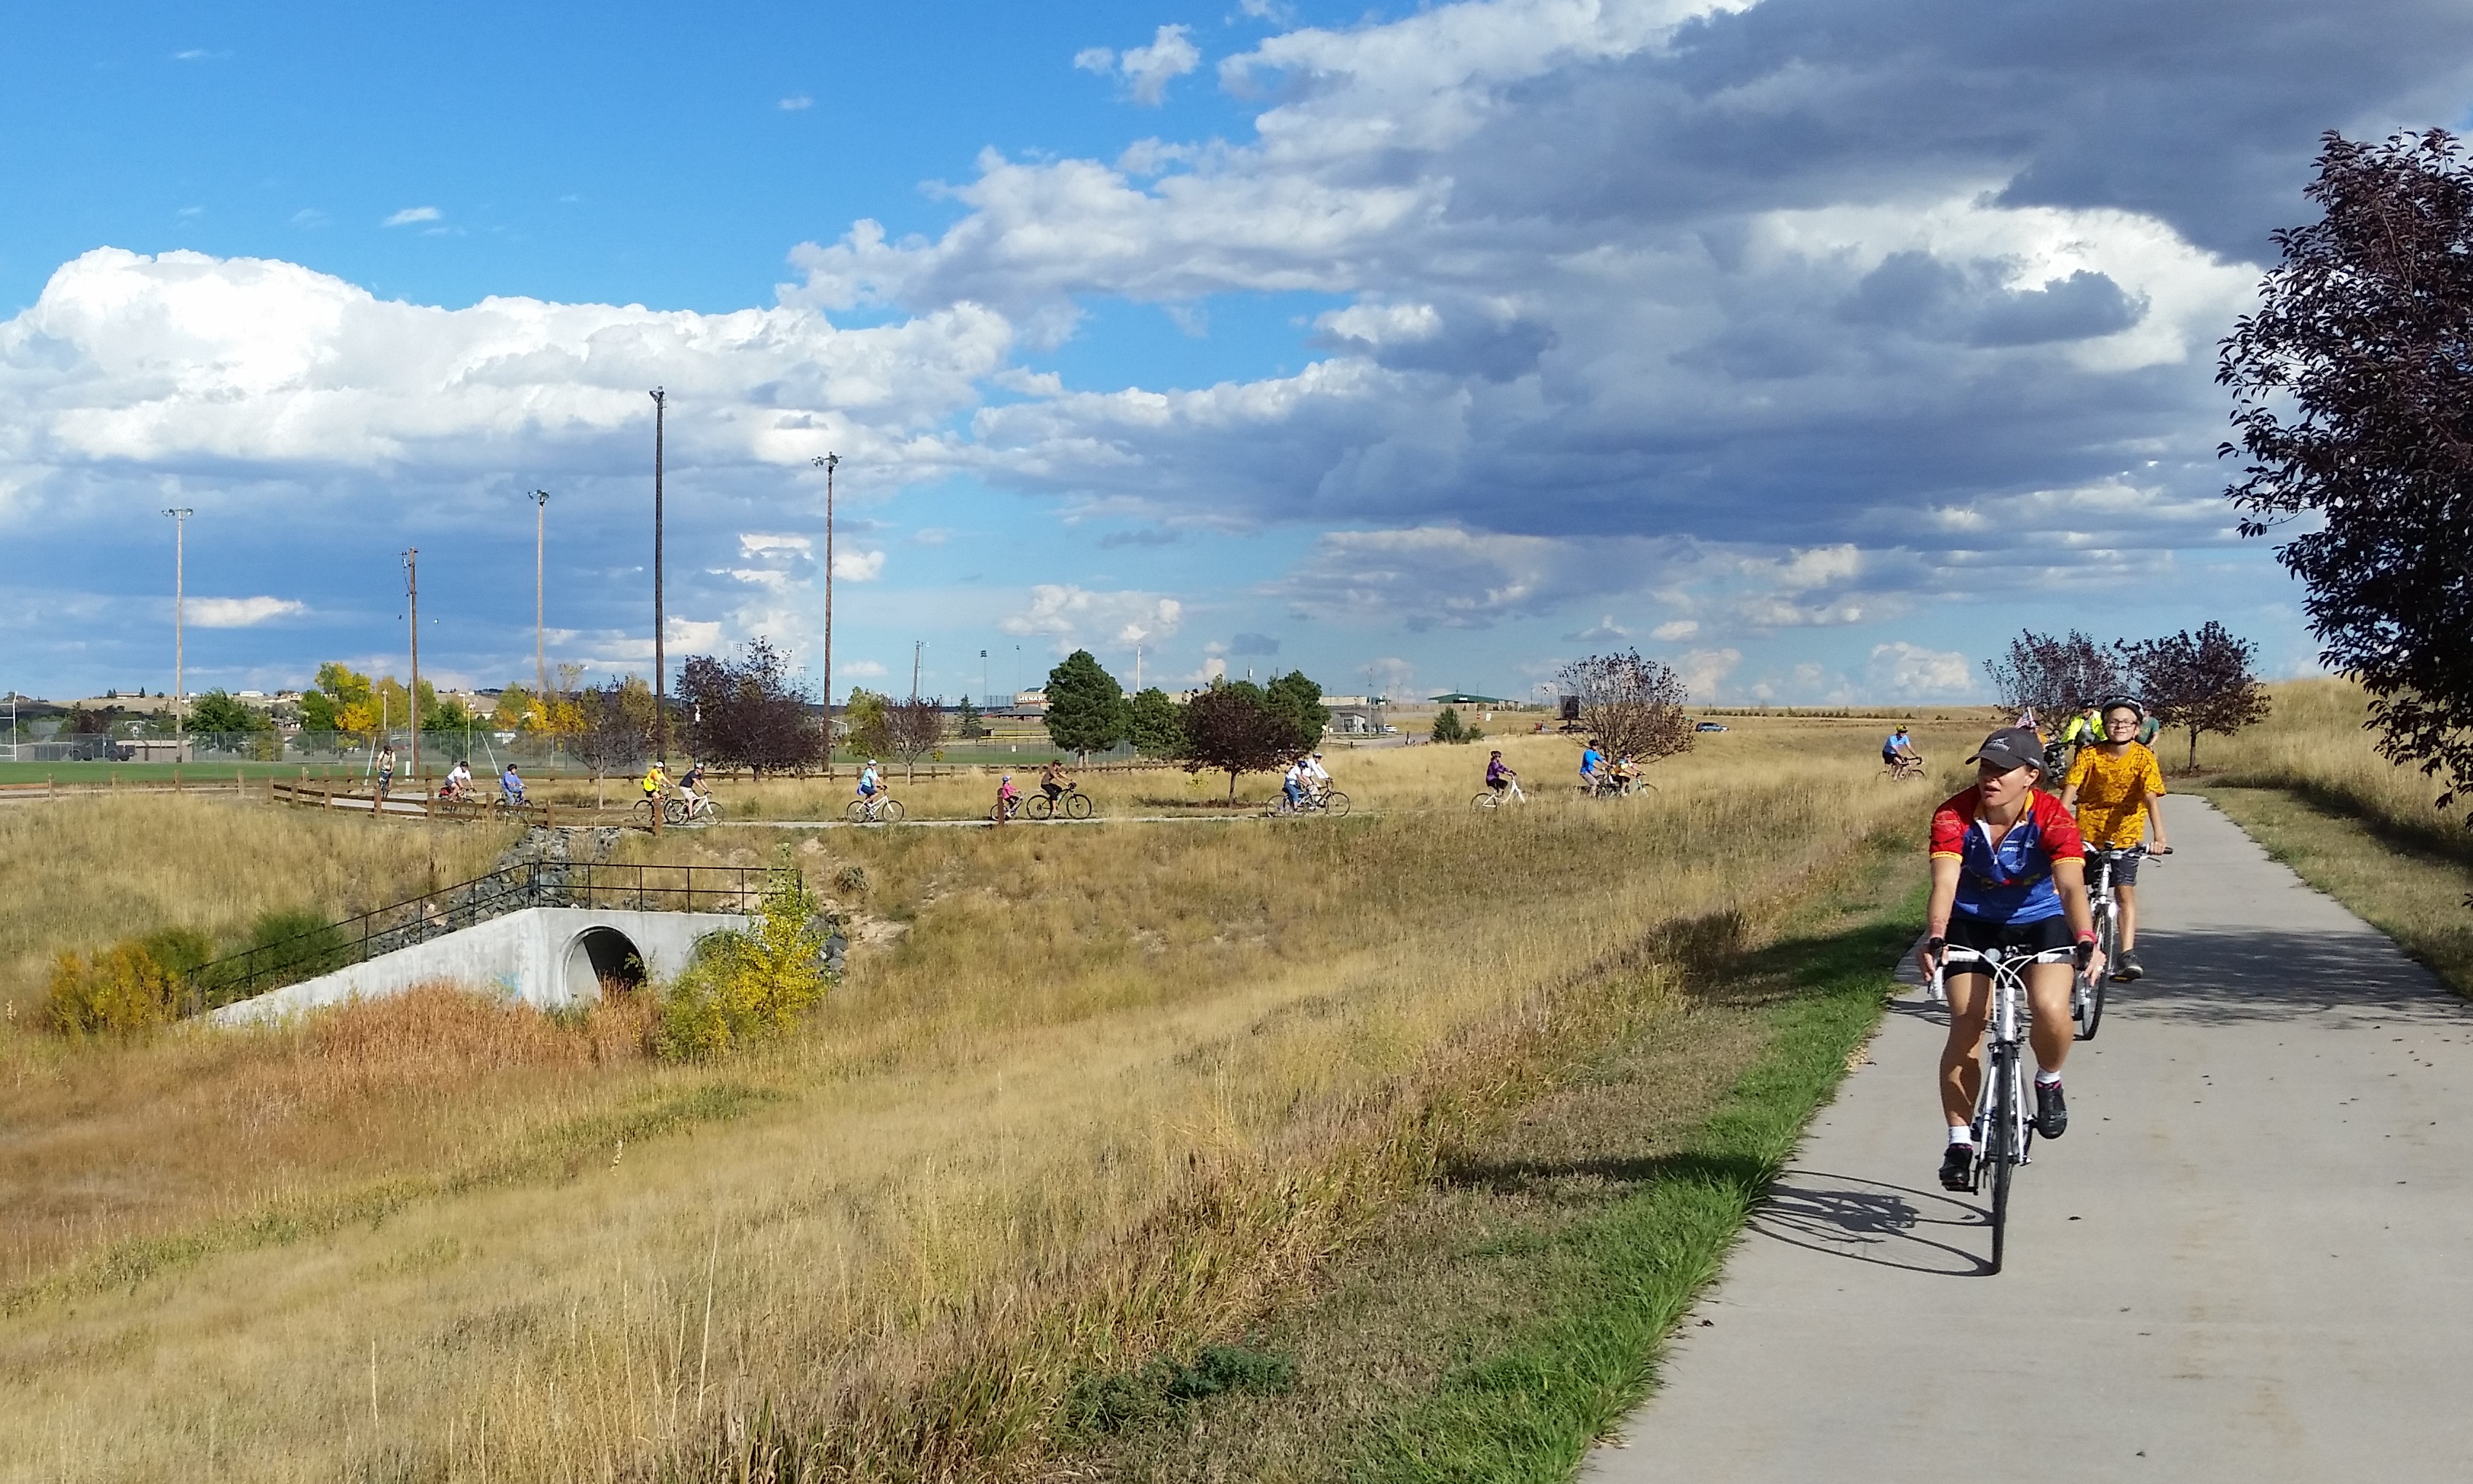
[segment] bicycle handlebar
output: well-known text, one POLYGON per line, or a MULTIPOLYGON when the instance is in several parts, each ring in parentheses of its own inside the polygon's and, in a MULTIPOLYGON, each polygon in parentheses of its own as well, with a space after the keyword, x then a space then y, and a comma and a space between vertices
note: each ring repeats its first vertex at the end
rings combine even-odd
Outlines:
POLYGON ((1939 954, 1939 962, 1944 966, 1952 962, 1975 962, 1997 966, 2004 962, 2058 963, 2075 958, 2077 950, 2075 946, 2043 950, 2033 954, 2011 953, 1969 948, 1951 945, 1944 947, 1939 954))

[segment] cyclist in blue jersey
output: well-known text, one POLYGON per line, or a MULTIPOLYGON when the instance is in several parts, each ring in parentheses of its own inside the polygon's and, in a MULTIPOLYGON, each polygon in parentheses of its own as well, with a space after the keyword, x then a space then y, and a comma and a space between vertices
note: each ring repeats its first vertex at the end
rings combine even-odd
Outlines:
POLYGON ((1599 772, 1605 760, 1599 748, 1597 739, 1592 738, 1587 742, 1580 759, 1579 772, 1584 790, 1591 790, 1597 784, 1599 772))
MULTIPOLYGON (((2030 954, 2077 945, 2077 972, 2101 973, 2084 881, 2084 843, 2074 817, 2058 799, 2036 788, 2044 768, 2044 741, 2031 728, 2010 728, 1992 733, 1970 760, 1978 763, 1978 783, 1942 802, 1932 820, 1928 935, 1917 961, 1929 980, 1948 945, 2030 954)), ((1974 1158, 1971 1124, 1982 1076, 1980 1050, 1992 999, 1989 974, 1974 965, 1946 976, 1951 1026, 1938 1069, 1939 1093, 1949 1130, 1940 1179, 1947 1189, 1968 1189, 1974 1158)), ((2062 1136, 2069 1120, 2059 1074, 2076 1032, 2070 1005, 2072 966, 2058 962, 2029 965, 2025 982, 2032 1012, 2031 1041, 2039 1068, 2034 1079, 2037 1133, 2050 1139, 2062 1136)))

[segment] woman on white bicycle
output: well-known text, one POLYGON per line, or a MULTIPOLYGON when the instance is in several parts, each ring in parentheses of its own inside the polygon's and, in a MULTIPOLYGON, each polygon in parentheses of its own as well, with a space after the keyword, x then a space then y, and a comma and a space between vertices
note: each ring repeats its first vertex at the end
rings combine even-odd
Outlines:
MULTIPOLYGON (((1942 802, 1932 819, 1928 932, 1917 965, 1930 981, 1948 946, 2032 955, 2077 945, 2078 960, 2088 972, 2101 973, 2084 881, 2084 846, 2077 824, 2058 799, 2037 789, 2044 764, 2043 739, 2031 728, 2010 728, 1992 733, 1969 760, 1978 763, 1978 783, 1942 802)), ((1948 1130, 1940 1177, 1946 1189, 1969 1189, 1974 1161, 1972 1122, 1983 1075, 1980 1052, 1992 999, 1990 977, 1981 966, 1967 965, 1945 976, 1951 1024, 1936 1078, 1948 1130)), ((2072 965, 2054 962, 2029 964, 2024 979, 2032 1012, 2031 1039, 2038 1068, 2034 1082, 2035 1130, 2048 1139, 2062 1136, 2069 1120, 2059 1076, 2077 1029, 2071 1012, 2072 965)))

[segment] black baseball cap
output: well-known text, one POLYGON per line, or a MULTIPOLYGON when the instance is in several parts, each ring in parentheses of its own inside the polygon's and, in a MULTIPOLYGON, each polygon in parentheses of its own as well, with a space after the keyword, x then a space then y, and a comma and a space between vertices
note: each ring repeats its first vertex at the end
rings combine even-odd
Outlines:
POLYGON ((2032 728, 2015 727, 1999 730, 1988 735, 1977 753, 1963 760, 1970 762, 1981 760, 1994 762, 2005 770, 2025 766, 2042 770, 2045 763, 2045 748, 2039 733, 2032 728))

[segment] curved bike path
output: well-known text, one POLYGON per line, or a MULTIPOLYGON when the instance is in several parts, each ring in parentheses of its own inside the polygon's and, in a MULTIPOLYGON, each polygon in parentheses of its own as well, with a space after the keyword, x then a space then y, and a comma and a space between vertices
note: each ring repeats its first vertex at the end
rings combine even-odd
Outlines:
POLYGON ((2335 900, 2312 891, 2205 802, 2182 796, 2169 806, 2175 855, 2141 878, 2143 982, 2115 987, 2098 1039, 2075 1047, 2066 1073, 2074 1121, 2062 1140, 2038 1142, 2014 1185, 2005 1271, 1989 1277, 1982 1201, 1937 1188, 1940 1124, 1931 1081, 1946 1020, 1909 982, 1868 1049, 1668 1351, 1658 1390, 1581 1469, 1585 1481, 1884 1481, 1965 1473, 2068 1481, 2440 1481, 2473 1477, 2473 1408, 2462 1362, 2473 1347, 2473 1198, 2464 1135, 2473 1129, 2473 1010, 2335 900))

